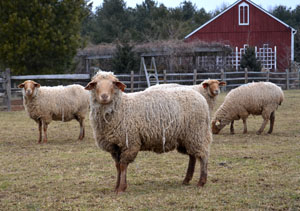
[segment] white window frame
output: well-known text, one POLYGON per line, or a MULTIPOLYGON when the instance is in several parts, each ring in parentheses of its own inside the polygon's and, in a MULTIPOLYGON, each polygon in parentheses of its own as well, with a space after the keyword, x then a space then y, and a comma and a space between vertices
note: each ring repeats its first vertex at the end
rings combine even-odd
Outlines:
POLYGON ((249 5, 247 3, 243 2, 244 3, 239 4, 239 10, 238 15, 239 17, 238 16, 239 20, 239 25, 249 25, 249 5), (247 12, 247 22, 245 22, 244 23, 245 18, 245 11, 243 11, 243 20, 242 20, 241 19, 241 9, 244 8, 242 9, 246 8, 247 12), (242 21, 244 21, 242 22, 240 21, 242 21))

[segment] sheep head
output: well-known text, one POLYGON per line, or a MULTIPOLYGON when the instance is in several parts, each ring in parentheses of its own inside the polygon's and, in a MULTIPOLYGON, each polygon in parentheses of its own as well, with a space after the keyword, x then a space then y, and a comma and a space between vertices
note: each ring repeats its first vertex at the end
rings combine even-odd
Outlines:
POLYGON ((222 81, 221 82, 217 80, 207 79, 209 80, 206 80, 201 83, 203 88, 208 90, 209 95, 212 97, 216 97, 220 92, 220 86, 222 86, 226 85, 226 83, 222 81))
POLYGON ((108 104, 112 102, 114 94, 120 90, 124 92, 126 85, 119 81, 113 74, 114 73, 108 72, 100 71, 93 77, 91 82, 89 82, 85 89, 88 90, 92 91, 97 101, 101 104, 108 104))
POLYGON ((225 123, 220 120, 215 120, 215 118, 212 122, 212 130, 213 134, 218 134, 226 125, 225 123))
POLYGON ((30 80, 26 80, 26 81, 18 85, 18 88, 21 88, 22 90, 23 95, 28 97, 32 97, 35 96, 37 90, 40 86, 40 84, 34 81, 30 80))

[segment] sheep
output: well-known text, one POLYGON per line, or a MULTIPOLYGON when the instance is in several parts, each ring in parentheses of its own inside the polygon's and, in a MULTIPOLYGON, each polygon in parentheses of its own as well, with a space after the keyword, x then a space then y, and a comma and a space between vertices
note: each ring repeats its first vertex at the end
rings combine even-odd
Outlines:
POLYGON ((178 84, 175 83, 169 84, 155 85, 148 88, 147 89, 147 90, 172 88, 179 87, 187 87, 193 89, 203 95, 207 102, 209 107, 210 114, 212 115, 214 107, 215 107, 217 96, 219 95, 220 91, 220 86, 222 86, 226 85, 226 82, 220 81, 213 79, 206 79, 208 80, 204 80, 200 85, 185 86, 178 84))
POLYGON ((212 123, 212 132, 217 135, 223 127, 224 128, 227 124, 231 123, 230 130, 231 134, 234 134, 234 120, 243 119, 244 129, 243 133, 247 133, 247 125, 246 120, 250 114, 255 115, 262 115, 264 121, 263 122, 260 128, 257 132, 258 135, 262 133, 269 119, 270 121, 270 127, 268 133, 270 134, 272 133, 275 119, 275 111, 282 102, 284 98, 284 94, 280 87, 270 82, 255 82, 246 84, 232 90, 227 94, 223 103, 217 110, 213 118, 212 123))
POLYGON ((207 180, 207 167, 210 145, 212 141, 212 135, 210 127, 210 120, 208 106, 203 96, 194 90, 187 89, 149 90, 133 93, 124 93, 125 85, 117 79, 112 72, 99 71, 92 79, 84 89, 90 90, 90 119, 96 144, 100 148, 110 153, 115 162, 117 173, 117 179, 115 190, 117 194, 125 191, 127 187, 126 175, 128 164, 134 161, 139 151, 153 151, 157 153, 163 153, 176 149, 181 153, 189 155, 189 163, 185 179, 183 180, 183 184, 188 184, 192 178, 194 171, 196 159, 200 159, 201 175, 197 187, 203 187, 207 180))
POLYGON ((79 140, 83 139, 85 135, 85 131, 84 120, 89 107, 89 92, 85 90, 83 86, 79 85, 60 86, 52 87, 43 87, 38 83, 32 80, 28 80, 18 85, 18 88, 22 88, 23 100, 23 104, 28 115, 32 119, 38 123, 39 127, 39 138, 38 143, 41 143, 42 139, 42 126, 44 131, 44 143, 48 142, 47 141, 47 129, 48 125, 52 120, 65 122, 74 119, 78 121, 80 125, 80 129, 79 140))

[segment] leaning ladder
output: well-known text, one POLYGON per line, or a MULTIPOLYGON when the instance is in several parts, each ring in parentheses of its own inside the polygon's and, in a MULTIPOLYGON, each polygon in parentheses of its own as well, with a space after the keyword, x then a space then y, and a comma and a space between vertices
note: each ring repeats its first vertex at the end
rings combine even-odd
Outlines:
POLYGON ((145 61, 144 57, 141 57, 140 73, 141 73, 143 69, 146 77, 148 87, 155 84, 159 84, 159 82, 157 70, 155 62, 155 58, 153 56, 151 59, 151 63, 150 68, 147 69, 145 62, 145 61))

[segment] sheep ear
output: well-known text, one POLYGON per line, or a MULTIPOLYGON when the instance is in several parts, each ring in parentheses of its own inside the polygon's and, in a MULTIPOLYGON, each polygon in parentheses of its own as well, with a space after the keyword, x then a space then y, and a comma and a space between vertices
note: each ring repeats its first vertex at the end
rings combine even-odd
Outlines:
POLYGON ((95 88, 97 83, 98 82, 92 81, 90 82, 89 82, 85 88, 87 90, 91 90, 95 88))
POLYGON ((220 83, 219 81, 219 86, 225 86, 226 84, 226 82, 222 81, 220 83))
POLYGON ((117 81, 113 83, 120 89, 120 90, 124 92, 124 91, 126 87, 127 86, 123 83, 119 81, 117 81))
POLYGON ((22 83, 18 85, 18 88, 24 88, 25 84, 26 83, 22 83))
POLYGON ((216 121, 216 126, 219 126, 221 124, 219 120, 216 121))
POLYGON ((38 88, 41 86, 39 83, 35 82, 34 81, 34 85, 37 89, 38 88))
POLYGON ((203 83, 202 86, 205 90, 209 85, 208 83, 203 83))

